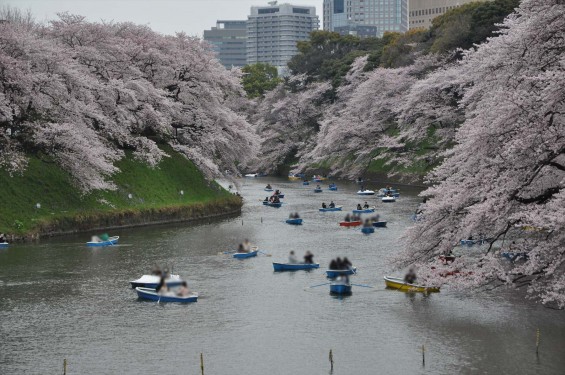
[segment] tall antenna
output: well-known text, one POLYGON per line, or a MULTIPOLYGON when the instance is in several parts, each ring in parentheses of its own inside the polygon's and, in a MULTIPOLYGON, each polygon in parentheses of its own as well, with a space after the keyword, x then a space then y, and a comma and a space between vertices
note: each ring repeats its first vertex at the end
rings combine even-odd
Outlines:
POLYGON ((277 5, 277 1, 275 0, 276 1, 271 1, 267 3, 272 6, 273 6, 277 5))

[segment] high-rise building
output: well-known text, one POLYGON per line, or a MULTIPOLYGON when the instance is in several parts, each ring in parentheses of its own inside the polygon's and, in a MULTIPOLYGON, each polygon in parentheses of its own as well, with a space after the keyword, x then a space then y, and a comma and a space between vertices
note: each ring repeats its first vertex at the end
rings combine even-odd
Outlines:
POLYGON ((382 36, 384 32, 388 31, 395 32, 404 32, 408 30, 408 0, 324 0, 324 10, 323 12, 324 30, 333 31, 338 32, 343 35, 349 34, 356 35, 363 37, 372 36, 382 36))
POLYGON ((420 28, 429 28, 432 24, 433 19, 449 10, 459 6, 476 0, 410 0, 409 7, 409 29, 420 28))
POLYGON ((277 67, 280 74, 285 74, 287 70, 287 63, 297 52, 297 42, 309 39, 310 33, 319 28, 319 21, 315 7, 303 6, 297 6, 289 4, 282 4, 278 5, 276 1, 271 1, 268 6, 253 6, 247 22, 247 64, 262 63, 268 63, 277 67))
POLYGON ((204 31, 204 40, 210 43, 217 56, 220 61, 226 68, 241 67, 246 65, 246 59, 247 21, 243 20, 218 20, 215 27, 204 31))

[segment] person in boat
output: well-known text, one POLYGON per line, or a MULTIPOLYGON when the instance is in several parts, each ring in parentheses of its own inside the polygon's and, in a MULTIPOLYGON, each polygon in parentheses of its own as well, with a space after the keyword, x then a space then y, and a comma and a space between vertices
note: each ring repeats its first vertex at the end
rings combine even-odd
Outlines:
POLYGON ((313 254, 309 251, 307 251, 304 256, 304 263, 309 264, 313 264, 313 254))
POLYGON ((266 189, 272 189, 272 186, 269 184, 267 184, 266 189))
POLYGON ((275 190, 274 195, 280 195, 280 190, 276 189, 278 190, 275 190))
POLYGON ((245 252, 250 252, 251 250, 251 244, 249 240, 247 239, 245 239, 242 245, 243 245, 243 248, 245 252))
POLYGON ((298 260, 294 252, 295 251, 290 251, 288 262, 289 260, 289 263, 294 264, 298 263, 298 260))
POLYGON ((353 215, 352 221, 356 222, 360 222, 361 221, 361 217, 357 215, 355 215, 354 217, 353 215))
POLYGON ((368 201, 367 203, 366 201, 363 207, 363 209, 369 209, 368 201))
POLYGON ((269 197, 266 197, 264 201, 265 202, 269 202, 269 197))
POLYGON ((248 251, 247 252, 243 243, 240 243, 238 247, 238 248, 237 252, 240 253, 247 253, 248 251))
POLYGON ((344 269, 350 269, 352 268, 352 264, 348 259, 347 257, 344 257, 342 262, 344 267, 344 269))
POLYGON ((416 275, 415 271, 413 267, 411 267, 407 273, 404 278, 404 281, 409 284, 414 284, 417 278, 416 275))
POLYGON ((167 286, 165 281, 165 277, 162 276, 156 290, 157 293, 164 294, 168 292, 169 290, 168 286, 167 286))
POLYGON ((363 191, 364 193, 365 189, 363 185, 362 184, 360 189, 362 193, 363 191))
POLYGON ((5 234, 1 233, 0 234, 0 243, 5 243, 6 241, 7 243, 6 238, 5 234))
POLYGON ((329 205, 329 208, 335 208, 335 204, 332 200, 329 205))
POLYGON ((369 219, 365 219, 365 221, 363 225, 363 227, 367 228, 372 227, 372 225, 369 219))
POLYGON ((186 281, 182 281, 181 285, 177 292, 177 296, 181 297, 185 297, 189 295, 191 292, 188 287, 186 281))
POLYGON ((335 259, 332 259, 329 265, 329 269, 332 270, 337 270, 337 263, 335 259))
POLYGON ((318 184, 316 187, 316 189, 321 189, 321 186, 318 184))
POLYGON ((322 204, 322 208, 325 209, 328 207, 326 205, 324 201, 322 204))
POLYGON ((300 217, 301 216, 297 213, 299 212, 295 212, 294 217, 295 219, 299 219, 300 217))
POLYGON ((280 200, 278 196, 273 196, 273 201, 271 202, 276 203, 280 203, 280 200))
POLYGON ((358 203, 357 208, 357 210, 362 210, 363 209, 360 203, 358 203))
POLYGON ((351 217, 349 213, 345 216, 344 221, 347 222, 351 222, 351 217))
POLYGON ((337 257, 335 261, 336 262, 335 266, 336 266, 335 270, 342 270, 344 266, 343 263, 343 262, 340 257, 337 257))

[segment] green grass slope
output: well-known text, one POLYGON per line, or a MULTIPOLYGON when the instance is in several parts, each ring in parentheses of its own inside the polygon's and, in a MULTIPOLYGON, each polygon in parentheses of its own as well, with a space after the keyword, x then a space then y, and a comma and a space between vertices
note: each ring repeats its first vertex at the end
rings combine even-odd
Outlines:
POLYGON ((69 174, 62 170, 54 163, 31 156, 28 168, 23 175, 10 176, 4 171, 0 170, 0 195, 3 199, 0 205, 0 232, 18 235, 24 235, 36 232, 54 223, 90 221, 97 217, 103 217, 107 224, 111 227, 110 217, 126 213, 142 215, 146 213, 164 212, 169 208, 197 206, 203 212, 203 204, 225 203, 234 204, 236 199, 214 182, 208 182, 192 162, 168 147, 162 148, 171 157, 166 158, 154 169, 136 160, 129 154, 116 165, 122 171, 112 177, 118 188, 114 191, 96 191, 83 195, 73 183, 69 174), (38 202, 42 207, 36 208, 38 202))

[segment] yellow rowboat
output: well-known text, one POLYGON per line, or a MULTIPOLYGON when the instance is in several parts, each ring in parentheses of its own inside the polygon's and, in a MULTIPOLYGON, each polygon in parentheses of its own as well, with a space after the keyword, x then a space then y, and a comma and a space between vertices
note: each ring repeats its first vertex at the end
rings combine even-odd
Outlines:
POLYGON ((293 176, 288 176, 289 180, 292 181, 297 181, 301 180, 301 177, 293 176))
POLYGON ((397 289, 402 291, 411 292, 418 292, 427 293, 438 292, 440 291, 439 287, 429 287, 413 284, 406 283, 403 279, 386 276, 384 278, 387 288, 393 289, 397 289))

